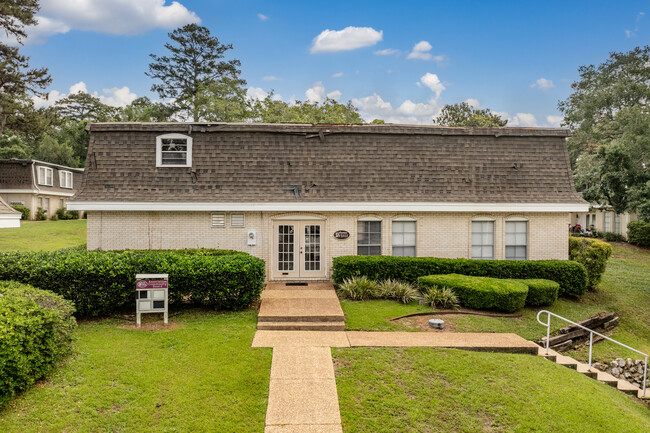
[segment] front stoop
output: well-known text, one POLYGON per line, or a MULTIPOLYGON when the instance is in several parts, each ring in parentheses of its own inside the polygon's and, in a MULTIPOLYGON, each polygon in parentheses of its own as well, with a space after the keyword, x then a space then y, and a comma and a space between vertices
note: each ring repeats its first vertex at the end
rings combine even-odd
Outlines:
POLYGON ((306 286, 288 286, 283 283, 268 283, 262 294, 260 309, 258 315, 258 330, 298 331, 341 331, 345 330, 344 315, 332 283, 320 283, 310 283, 306 286))
POLYGON ((645 397, 642 390, 623 379, 619 379, 608 373, 599 370, 593 367, 590 370, 588 364, 581 363, 574 359, 567 356, 562 355, 550 349, 547 356, 545 348, 538 347, 538 355, 558 364, 575 370, 589 377, 616 388, 620 391, 633 396, 643 399, 650 399, 650 390, 646 390, 645 397))

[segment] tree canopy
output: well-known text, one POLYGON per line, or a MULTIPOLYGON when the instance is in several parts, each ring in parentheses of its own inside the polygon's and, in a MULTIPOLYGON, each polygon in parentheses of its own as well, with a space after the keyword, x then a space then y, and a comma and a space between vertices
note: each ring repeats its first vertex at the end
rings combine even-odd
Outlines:
POLYGON ((650 113, 648 105, 650 94, 650 47, 644 45, 625 53, 611 52, 608 59, 599 65, 583 66, 579 68, 580 79, 572 85, 573 92, 566 100, 559 102, 559 109, 564 115, 564 122, 574 132, 567 142, 577 188, 586 200, 611 205, 617 213, 637 210, 641 219, 650 220, 650 113))
POLYGON ((507 125, 508 119, 503 119, 498 115, 491 112, 489 108, 480 109, 470 106, 466 101, 458 104, 449 104, 444 106, 438 116, 433 118, 433 123, 442 126, 465 127, 502 127, 507 125))
POLYGON ((322 103, 306 101, 296 101, 292 104, 279 100, 275 100, 272 93, 265 98, 266 99, 255 101, 252 106, 252 118, 256 121, 267 123, 277 123, 281 122, 296 123, 350 124, 358 124, 363 123, 356 107, 349 101, 345 104, 342 104, 334 100, 328 98, 322 103))

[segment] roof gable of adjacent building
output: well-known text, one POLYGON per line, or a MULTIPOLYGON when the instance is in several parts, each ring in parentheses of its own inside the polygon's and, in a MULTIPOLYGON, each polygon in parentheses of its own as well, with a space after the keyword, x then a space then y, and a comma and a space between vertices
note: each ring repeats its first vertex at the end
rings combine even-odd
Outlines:
POLYGON ((511 209, 533 204, 540 209, 547 205, 557 209, 575 210, 575 205, 587 206, 574 189, 565 142, 568 130, 532 128, 453 128, 434 126, 382 125, 225 124, 190 123, 96 123, 90 125, 91 139, 82 187, 71 203, 71 208, 99 209, 172 210, 207 210, 227 206, 231 209, 288 209, 353 210, 359 206, 388 208, 407 204, 431 210, 432 205, 451 209, 463 204, 476 207, 502 205, 511 209), (191 167, 157 167, 157 136, 174 134, 191 138, 191 167))

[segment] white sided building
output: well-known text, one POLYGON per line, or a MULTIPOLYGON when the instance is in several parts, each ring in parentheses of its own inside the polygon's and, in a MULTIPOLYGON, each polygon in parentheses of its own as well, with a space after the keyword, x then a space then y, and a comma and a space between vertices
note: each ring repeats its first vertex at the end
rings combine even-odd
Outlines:
POLYGON ((269 280, 322 280, 330 277, 333 257, 344 255, 373 255, 522 260, 567 259, 569 213, 586 212, 590 207, 574 190, 565 141, 569 131, 558 129, 518 128, 454 128, 434 126, 162 123, 91 123, 91 138, 82 185, 67 207, 88 212, 88 248, 104 250, 210 248, 241 250, 266 260, 269 280))

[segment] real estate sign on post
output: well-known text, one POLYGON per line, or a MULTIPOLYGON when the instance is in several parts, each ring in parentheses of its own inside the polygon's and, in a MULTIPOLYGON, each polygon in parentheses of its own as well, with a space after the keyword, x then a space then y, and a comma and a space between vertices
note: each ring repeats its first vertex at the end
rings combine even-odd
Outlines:
POLYGON ((141 326, 141 314, 146 313, 163 313, 164 324, 168 324, 168 274, 136 274, 136 323, 138 327, 141 326))

